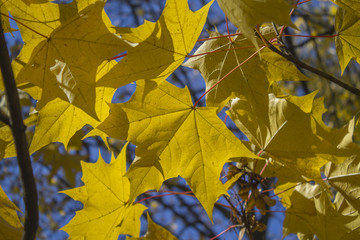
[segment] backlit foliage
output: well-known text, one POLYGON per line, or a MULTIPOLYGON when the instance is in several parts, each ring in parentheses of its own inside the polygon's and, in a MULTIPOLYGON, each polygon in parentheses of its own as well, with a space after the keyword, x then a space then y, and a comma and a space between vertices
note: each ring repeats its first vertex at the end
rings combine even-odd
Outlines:
MULTIPOLYGON (((221 197, 226 198, 234 226, 240 229, 240 237, 245 233, 253 240, 253 232, 265 230, 267 226, 256 219, 255 212, 269 215, 269 208, 280 202, 285 209, 285 219, 283 223, 283 237, 293 232, 300 239, 312 239, 315 234, 320 239, 356 239, 360 237, 360 162, 360 148, 354 137, 359 136, 359 121, 356 116, 348 117, 348 124, 341 128, 332 128, 323 121, 323 114, 327 111, 324 105, 327 96, 320 96, 318 89, 303 96, 297 96, 285 87, 284 80, 288 85, 301 81, 313 82, 319 80, 305 75, 292 62, 268 48, 270 44, 283 51, 281 36, 285 26, 296 30, 299 26, 291 20, 289 13, 300 1, 275 0, 217 0, 228 19, 239 29, 238 34, 228 35, 209 31, 209 36, 193 54, 192 51, 204 27, 212 1, 196 11, 190 11, 187 0, 168 0, 159 19, 155 22, 146 21, 136 28, 114 27, 104 10, 105 0, 75 0, 67 4, 58 4, 42 0, 0 0, 1 22, 6 32, 16 31, 10 27, 9 17, 16 22, 24 42, 23 48, 12 64, 18 87, 37 101, 36 108, 25 121, 26 126, 33 126, 34 132, 29 134, 30 151, 34 158, 56 159, 51 163, 56 170, 63 167, 69 180, 77 172, 79 157, 71 157, 48 144, 56 142, 62 143, 66 150, 73 149, 85 138, 99 136, 111 151, 111 139, 119 139, 136 145, 135 159, 127 170, 126 163, 127 143, 119 155, 107 163, 100 156, 96 163, 81 162, 83 186, 62 192, 84 205, 63 229, 73 239, 117 239, 120 234, 136 239, 176 239, 171 233, 153 222, 148 214, 148 234, 140 237, 140 218, 147 207, 137 200, 139 196, 151 190, 159 190, 166 180, 180 176, 185 179, 193 195, 212 221, 214 206, 221 197), (200 106, 199 101, 193 101, 188 88, 179 88, 166 81, 180 65, 199 71, 206 84, 206 107, 200 106), (136 92, 127 102, 115 104, 111 102, 116 89, 136 81, 136 92), (248 140, 239 140, 216 114, 226 107, 226 113, 248 140), (85 126, 93 128, 85 137, 77 132, 85 126), (273 190, 272 196, 265 193, 273 190), (268 180, 276 177, 276 182, 268 180)), ((334 40, 342 74, 352 59, 360 60, 360 16, 359 3, 346 0, 334 1, 338 6, 334 26, 337 34, 334 40)), ((0 236, 6 236, 10 239, 20 239, 22 230, 20 222, 15 212, 19 210, 0 187, 0 209, 1 213, 0 236)), ((9 127, 0 123, 0 158, 15 157, 14 145, 9 127)))

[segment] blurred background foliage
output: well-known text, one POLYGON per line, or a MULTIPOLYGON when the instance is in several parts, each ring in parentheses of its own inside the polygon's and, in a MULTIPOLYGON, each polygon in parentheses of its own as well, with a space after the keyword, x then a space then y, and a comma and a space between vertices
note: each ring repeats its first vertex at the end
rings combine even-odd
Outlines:
MULTIPOLYGON (((100 138, 88 138, 82 141, 82 137, 92 128, 84 127, 71 140, 68 151, 65 150, 62 144, 54 143, 33 154, 34 171, 38 186, 40 213, 40 227, 38 239, 67 239, 67 233, 57 230, 67 223, 74 215, 76 210, 82 209, 81 204, 57 192, 82 185, 81 176, 80 161, 96 162, 99 152, 108 162, 111 155, 100 138)), ((208 239, 215 236, 228 227, 234 224, 232 216, 228 209, 219 205, 215 205, 214 216, 214 225, 212 225, 201 205, 192 197, 180 195, 173 195, 149 199, 143 202, 148 206, 153 220, 166 228, 181 239, 208 239)), ((283 38, 290 52, 303 61, 316 68, 340 78, 349 85, 360 88, 359 73, 359 65, 352 60, 342 76, 336 54, 334 38, 319 38, 297 37, 288 36, 283 38)), ((290 94, 304 95, 320 88, 319 96, 324 96, 328 112, 324 114, 324 120, 330 127, 340 127, 347 123, 360 109, 359 102, 355 95, 319 77, 308 72, 303 72, 314 80, 305 82, 284 82, 279 84, 290 94)), ((300 5, 291 18, 300 31, 287 28, 285 34, 297 34, 317 36, 330 36, 335 34, 334 23, 337 6, 329 1, 322 1, 314 0, 300 5)), ((141 25, 145 19, 153 22, 158 19, 165 4, 165 0, 109 0, 105 8, 114 26, 122 27, 135 27, 141 25)), ((11 200, 23 210, 24 206, 20 193, 21 187, 17 162, 12 158, 6 158, 0 161, 0 184, 11 200)), ((180 87, 188 86, 194 101, 199 98, 204 91, 205 86, 204 81, 198 72, 181 66, 167 80, 180 87)), ((267 225, 267 229, 255 235, 255 239, 282 239, 281 230, 284 213, 275 212, 283 209, 279 203, 270 209, 275 210, 266 215, 256 214, 259 221, 267 225)), ((226 34, 227 30, 224 14, 216 2, 212 6, 203 32, 200 38, 207 38, 208 34, 205 29, 226 34)), ((7 38, 12 59, 18 55, 22 47, 22 41, 19 32, 15 31, 13 35, 7 34, 7 38)), ((190 191, 184 180, 179 178, 166 181, 161 190, 183 192, 190 191)), ((113 98, 113 102, 124 102, 130 98, 135 89, 135 84, 130 84, 119 89, 113 98)), ((25 93, 20 92, 25 118, 34 110, 36 102, 25 93)), ((125 142, 114 139, 108 139, 113 153, 118 154, 125 142)), ((190 8, 194 11, 206 4, 210 0, 189 0, 190 8)), ((240 230, 232 229, 217 239, 237 239, 240 230)), ((226 125, 240 138, 245 138, 228 118, 226 125)), ((33 133, 35 121, 30 119, 27 133, 30 141, 33 133)), ((6 103, 4 99, 4 93, 0 93, 0 109, 6 109, 6 103)), ((129 151, 128 155, 129 165, 133 156, 135 146, 129 146, 129 151)), ((143 218, 142 235, 147 228, 144 214, 143 218)), ((148 197, 159 193, 142 194, 139 199, 148 197)), ((230 24, 229 29, 230 33, 236 33, 236 28, 230 24)), ((224 120, 225 114, 223 110, 218 116, 224 120)), ((290 235, 285 239, 296 239, 295 235, 290 235)), ((202 42, 198 42, 193 52, 200 46, 202 42)), ((63 4, 71 1, 57 1, 63 4)), ((13 28, 17 28, 15 23, 11 22, 13 28)), ((0 129, 6 127, 0 123, 0 129)), ((221 198, 220 203, 224 202, 221 198)))

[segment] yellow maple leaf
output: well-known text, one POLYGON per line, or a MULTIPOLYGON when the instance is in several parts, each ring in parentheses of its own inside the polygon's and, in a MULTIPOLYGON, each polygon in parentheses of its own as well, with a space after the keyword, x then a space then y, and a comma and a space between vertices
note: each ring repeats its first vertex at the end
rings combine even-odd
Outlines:
MULTIPOLYGON (((79 108, 61 99, 58 98, 50 102, 40 109, 33 138, 32 139, 30 147, 30 152, 33 153, 43 147, 53 142, 62 142, 66 150, 70 140, 75 133, 87 124, 96 127, 100 122, 89 115, 79 108)), ((111 101, 115 89, 110 87, 96 87, 95 111, 101 122, 109 115, 109 107, 107 103, 111 101)), ((112 60, 113 61, 106 61, 98 67, 96 78, 100 78, 111 69, 115 65, 116 61, 112 60)))
POLYGON ((3 190, 1 186, 0 187, 0 233, 1 239, 6 240, 19 240, 22 238, 23 230, 23 226, 22 226, 18 217, 16 211, 20 211, 19 209, 14 203, 10 201, 3 190))
POLYGON ((358 0, 332 0, 334 3, 343 8, 354 13, 355 14, 359 17, 360 17, 360 1, 358 0))
POLYGON ((339 164, 329 163, 331 164, 326 165, 324 172, 327 179, 331 186, 335 188, 346 200, 355 210, 359 211, 360 207, 360 156, 359 158, 360 151, 358 151, 357 154, 345 160, 343 163, 339 164))
POLYGON ((52 166, 49 174, 48 179, 52 179, 59 171, 61 169, 64 173, 67 181, 69 182, 70 186, 76 186, 76 176, 81 170, 80 165, 80 161, 84 159, 87 156, 69 154, 68 152, 62 153, 59 150, 59 144, 51 144, 39 151, 33 155, 33 159, 38 161, 38 160, 42 161, 44 165, 52 166))
POLYGON ((11 28, 9 20, 9 18, 5 17, 8 15, 8 11, 5 8, 3 4, 3 0, 0 0, 0 22, 1 22, 4 33, 10 32, 13 37, 13 33, 11 32, 18 30, 16 29, 11 28))
POLYGON ((167 230, 161 226, 155 223, 151 218, 148 212, 147 214, 148 226, 148 230, 144 237, 138 237, 140 238, 131 237, 126 239, 133 240, 174 240, 178 239, 167 230))
POLYGON ((336 210, 334 205, 329 199, 326 193, 319 188, 319 185, 313 185, 306 183, 292 191, 288 198, 290 206, 286 210, 283 228, 284 229, 283 236, 285 236, 291 233, 297 233, 300 239, 312 239, 314 234, 320 239, 357 239, 355 238, 348 238, 348 236, 359 236, 358 226, 359 226, 360 217, 352 216, 345 216, 336 210))
POLYGON ((353 134, 354 128, 330 129, 320 120, 315 108, 319 103, 314 98, 317 92, 301 97, 296 97, 292 96, 285 99, 276 97, 272 94, 269 94, 269 105, 267 114, 268 118, 259 118, 252 113, 250 105, 247 101, 238 99, 232 101, 231 108, 228 112, 229 115, 242 132, 248 137, 250 141, 268 154, 272 159, 290 167, 304 176, 311 179, 322 181, 320 174, 320 168, 329 161, 336 163, 341 163, 354 152, 346 148, 347 143, 349 145, 348 136, 353 134))
MULTIPOLYGON (((12 133, 10 126, 6 125, 5 125, 1 127, 0 128, 0 159, 5 158, 14 157, 16 156, 16 152, 15 145, 12 133)), ((32 126, 35 124, 37 117, 35 113, 24 120, 24 123, 27 127, 32 126)), ((29 133, 28 131, 25 133, 32 135, 31 130, 29 133)))
POLYGON ((76 213, 75 217, 66 225, 60 229, 67 232, 71 238, 104 240, 113 239, 117 239, 120 234, 135 236, 139 236, 140 232, 140 218, 146 207, 141 204, 133 204, 133 202, 129 202, 130 186, 128 179, 123 176, 126 171, 126 151, 127 145, 125 145, 117 158, 113 157, 109 165, 99 156, 97 163, 91 163, 81 162, 83 173, 82 179, 84 186, 68 190, 61 192, 70 196, 75 200, 80 201, 84 204, 84 208, 76 213))
POLYGON ((178 68, 193 48, 202 30, 207 17, 208 10, 213 2, 213 0, 196 12, 192 12, 188 6, 187 0, 168 0, 161 16, 159 20, 155 23, 147 21, 142 25, 136 28, 116 28, 122 38, 131 43, 136 47, 128 49, 127 55, 123 60, 98 82, 98 86, 104 86, 119 87, 138 80, 151 79, 161 81, 167 77, 178 68))
MULTIPOLYGON (((213 106, 218 107, 219 112, 231 98, 237 97, 248 100, 253 106, 253 111, 263 117, 267 117, 262 113, 267 112, 269 86, 273 83, 282 80, 309 80, 293 64, 277 54, 268 49, 261 50, 261 57, 255 53, 256 49, 252 47, 250 40, 241 36, 236 36, 230 44, 228 38, 218 38, 206 41, 194 54, 196 57, 191 58, 182 65, 199 70, 205 80, 207 90, 211 88, 220 80, 226 76, 227 77, 206 95, 206 100, 207 106, 213 106), (253 57, 234 71, 231 71, 251 56, 253 57)), ((220 37, 221 33, 211 32, 209 37, 220 37)), ((272 32, 263 35, 269 38, 275 36, 272 32)))
POLYGON ((339 62, 341 69, 342 74, 350 61, 353 58, 360 62, 360 46, 359 41, 360 37, 356 34, 360 31, 360 17, 355 14, 354 12, 346 10, 342 8, 338 8, 336 13, 335 24, 335 29, 339 35, 335 38, 336 50, 339 60, 339 62))
POLYGON ((129 102, 118 104, 111 104, 111 111, 109 117, 101 124, 97 128, 112 137, 127 140, 137 145, 136 154, 137 158, 130 167, 126 175, 131 183, 131 200, 147 190, 152 189, 159 189, 165 179, 181 176, 185 179, 211 219, 213 206, 221 195, 226 194, 226 190, 219 178, 223 165, 232 157, 242 157, 258 158, 247 149, 226 127, 216 114, 216 108, 210 107, 194 108, 187 88, 183 89, 178 88, 167 82, 161 83, 158 87, 154 81, 147 81, 137 82, 137 89, 129 102))
POLYGON ((19 55, 12 64, 15 77, 16 77, 18 73, 28 62, 35 47, 48 36, 50 35, 52 31, 68 20, 77 13, 76 1, 70 4, 58 4, 50 3, 30 5, 20 0, 16 0, 12 1, 6 1, 3 6, 6 7, 11 11, 11 17, 16 21, 18 21, 18 25, 22 38, 25 43, 19 55), (29 30, 29 27, 35 31, 29 30))
POLYGON ((57 97, 69 102, 83 110, 93 117, 97 118, 95 110, 95 95, 96 69, 102 62, 125 50, 129 45, 108 30, 108 26, 107 19, 103 20, 104 15, 103 11, 104 1, 97 1, 87 6, 79 12, 75 1, 67 7, 63 14, 59 14, 61 13, 62 4, 47 3, 41 4, 32 4, 29 6, 21 2, 15 1, 8 1, 7 7, 12 15, 28 28, 19 28, 28 47, 23 49, 19 59, 15 62, 23 62, 23 66, 17 75, 16 80, 18 84, 25 83, 30 83, 41 88, 42 92, 37 107, 40 108, 57 97), (27 13, 26 18, 22 18, 24 9, 27 13), (50 16, 37 19, 38 15, 50 16))
POLYGON ((286 0, 260 0, 262 1, 254 0, 218 0, 219 5, 229 19, 235 26, 239 28, 240 32, 244 34, 255 46, 258 46, 254 32, 255 25, 259 25, 265 22, 274 22, 278 24, 290 26, 296 28, 296 27, 291 21, 289 14, 292 7, 286 0))

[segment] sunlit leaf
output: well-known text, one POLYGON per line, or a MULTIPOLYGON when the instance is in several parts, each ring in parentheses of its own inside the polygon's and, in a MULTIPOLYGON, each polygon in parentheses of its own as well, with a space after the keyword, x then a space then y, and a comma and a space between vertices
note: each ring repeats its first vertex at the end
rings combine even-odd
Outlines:
MULTIPOLYGON (((256 49, 251 46, 251 42, 242 36, 238 36, 230 43, 228 38, 218 38, 207 41, 194 53, 195 57, 189 59, 184 65, 185 66, 199 70, 206 82, 206 86, 207 90, 214 86, 221 78, 226 78, 206 95, 207 106, 214 106, 219 107, 219 112, 231 98, 239 97, 247 100, 252 103, 252 111, 264 118, 267 116, 262 113, 267 111, 268 99, 268 92, 271 85, 275 82, 283 80, 308 80, 292 63, 270 50, 266 49, 261 51, 261 55, 255 54, 256 49), (245 61, 246 61, 242 66, 233 71, 232 70, 245 61)), ((213 32, 209 37, 221 37, 221 34, 213 32)), ((274 36, 273 33, 266 33, 267 37, 274 36)))
POLYGON ((358 0, 332 0, 334 3, 343 8, 347 10, 347 11, 351 11, 355 14, 360 17, 360 1, 358 0))
POLYGON ((211 1, 206 5, 196 12, 192 12, 188 6, 187 0, 168 0, 161 16, 159 20, 155 23, 147 21, 142 25, 137 28, 116 28, 121 37, 131 43, 135 47, 127 50, 127 55, 123 60, 99 81, 98 85, 103 86, 119 87, 138 80, 145 79, 152 79, 160 81, 164 79, 177 69, 192 50, 202 30, 207 17, 208 10, 213 1, 211 1))
POLYGON ((344 239, 346 235, 351 234, 351 232, 358 228, 359 219, 355 216, 344 216, 337 212, 334 206, 328 197, 326 193, 319 190, 317 184, 306 188, 308 192, 303 192, 301 187, 295 190, 290 196, 291 206, 287 208, 284 222, 283 235, 284 237, 291 233, 301 233, 300 236, 312 236, 315 234, 320 239, 344 239))
POLYGON ((360 209, 360 166, 359 151, 357 154, 347 159, 341 164, 336 165, 332 163, 327 165, 325 169, 325 174, 329 183, 330 183, 332 187, 339 191, 354 209, 360 209))
POLYGON ((147 214, 148 226, 148 230, 144 237, 136 238, 128 238, 126 239, 139 240, 159 240, 163 239, 170 240, 174 240, 178 239, 174 236, 167 230, 154 222, 153 221, 150 216, 148 212, 147 214))
POLYGON ((140 204, 133 204, 133 202, 129 202, 130 187, 128 179, 123 176, 126 171, 126 148, 126 144, 117 158, 112 157, 110 164, 105 163, 101 156, 96 163, 90 163, 82 162, 83 175, 82 179, 84 186, 64 191, 62 191, 74 199, 80 201, 84 204, 83 210, 77 211, 74 218, 65 226, 61 229, 67 232, 71 238, 92 239, 117 239, 120 234, 135 236, 139 236, 140 232, 140 217, 146 207, 140 204))
POLYGON ((316 106, 320 102, 314 99, 316 92, 302 97, 289 97, 286 99, 278 98, 271 94, 269 96, 268 118, 260 118, 252 113, 249 102, 239 99, 233 100, 228 114, 249 139, 252 143, 256 145, 270 156, 273 160, 278 162, 291 168, 307 178, 321 180, 320 172, 320 168, 329 161, 336 163, 340 163, 353 153, 340 144, 353 134, 353 128, 346 128, 338 130, 328 128, 323 122, 319 122, 319 115, 316 106))
POLYGON ((27 25, 28 28, 20 29, 24 37, 24 41, 31 46, 23 49, 18 61, 26 63, 17 75, 16 79, 17 83, 30 83, 41 88, 42 92, 37 107, 40 108, 44 106, 49 102, 57 98, 64 100, 83 110, 94 118, 97 118, 95 110, 95 92, 96 73, 97 67, 104 61, 123 51, 128 45, 108 30, 108 26, 103 22, 103 13, 104 1, 92 3, 77 14, 77 8, 75 8, 76 12, 66 11, 65 16, 60 14, 62 5, 50 3, 42 4, 31 5, 32 12, 27 13, 27 18, 22 18, 23 14, 23 10, 18 2, 6 5, 14 18, 19 18, 22 23, 27 25), (48 23, 51 20, 43 17, 41 21, 35 18, 39 15, 51 16, 55 21, 48 23), (63 16, 65 21, 61 21, 63 16))
POLYGON ((336 14, 335 23, 335 28, 338 34, 338 35, 335 39, 336 46, 336 50, 341 68, 342 74, 350 61, 352 58, 360 62, 360 46, 359 41, 360 37, 356 34, 360 31, 360 17, 356 15, 351 11, 349 11, 339 8, 336 14))
POLYGON ((292 7, 287 1, 283 0, 260 0, 262 1, 254 0, 217 0, 220 6, 226 15, 230 20, 246 37, 250 39, 253 44, 257 46, 254 31, 255 26, 267 22, 274 22, 278 24, 290 26, 296 28, 296 27, 291 21, 289 14, 292 7))
POLYGON ((12 202, 9 200, 6 194, 3 190, 1 186, 0 187, 0 235, 1 239, 8 240, 18 240, 22 239, 23 230, 23 226, 22 226, 18 217, 16 211, 20 211, 18 207, 12 202))
POLYGON ((111 105, 111 112, 109 117, 97 128, 112 137, 127 140, 137 145, 136 154, 137 158, 132 164, 127 174, 131 184, 131 199, 150 189, 159 189, 163 181, 170 178, 181 176, 185 179, 211 218, 213 205, 221 195, 226 194, 225 188, 219 179, 223 165, 232 157, 244 157, 257 158, 227 129, 225 125, 216 115, 216 108, 193 107, 190 94, 187 89, 180 89, 166 82, 158 86, 152 81, 138 83, 135 94, 129 102, 115 105, 111 105))
MULTIPOLYGON (((39 112, 34 135, 30 147, 30 152, 32 153, 53 142, 60 142, 64 144, 66 149, 70 140, 76 132, 88 124, 94 127, 101 123, 89 115, 79 108, 61 99, 58 98, 46 104, 39 112)), ((109 106, 106 104, 111 101, 115 89, 108 87, 97 87, 96 89, 95 110, 98 117, 102 122, 109 114, 109 106)), ((97 73, 97 78, 99 78, 113 66, 115 61, 105 62, 99 66, 97 73)))

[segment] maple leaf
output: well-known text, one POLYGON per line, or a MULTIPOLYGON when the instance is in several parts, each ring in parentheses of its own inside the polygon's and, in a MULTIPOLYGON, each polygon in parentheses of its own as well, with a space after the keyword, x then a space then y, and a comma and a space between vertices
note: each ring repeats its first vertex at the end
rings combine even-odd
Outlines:
POLYGON ((51 166, 51 170, 48 177, 49 179, 53 178, 56 174, 61 168, 63 170, 67 180, 70 184, 70 186, 75 186, 76 182, 75 181, 76 174, 81 171, 80 165, 80 161, 84 159, 87 156, 69 154, 68 152, 62 153, 59 150, 59 146, 55 144, 51 144, 37 152, 33 157, 34 160, 42 159, 44 164, 51 166))
POLYGON ((359 36, 353 33, 360 32, 360 18, 354 12, 345 10, 341 8, 338 8, 335 19, 335 28, 338 34, 335 39, 336 50, 339 60, 342 74, 350 61, 353 58, 360 62, 360 51, 359 36))
POLYGON ((334 3, 343 8, 354 13, 355 14, 359 17, 360 17, 360 2, 357 0, 332 0, 334 3))
POLYGON ((67 232, 71 238, 94 239, 117 239, 120 234, 136 236, 140 235, 140 217, 146 208, 141 204, 133 204, 133 202, 129 202, 130 186, 128 179, 123 176, 126 171, 126 153, 127 143, 117 158, 112 156, 110 164, 105 163, 100 154, 96 163, 91 163, 81 162, 83 173, 82 179, 84 186, 69 190, 61 191, 76 200, 80 201, 84 204, 84 208, 76 213, 75 217, 65 226, 60 229, 67 232))
MULTIPOLYGON (((259 54, 255 55, 242 66, 233 71, 231 71, 257 51, 252 47, 250 41, 242 36, 238 36, 229 43, 229 38, 218 38, 206 41, 194 54, 199 56, 191 58, 182 65, 199 70, 206 82, 206 89, 209 89, 225 76, 227 77, 210 92, 206 96, 206 100, 207 106, 217 106, 219 112, 231 98, 238 97, 246 99, 253 104, 253 111, 260 115, 260 117, 266 117, 262 113, 267 111, 269 86, 276 82, 282 80, 308 80, 292 63, 268 49, 264 49, 261 53, 261 59, 259 54)), ((263 32, 266 37, 274 36, 274 33, 266 33, 267 28, 263 28, 263 32)), ((221 33, 211 32, 209 37, 220 37, 221 33)))
POLYGON ((118 32, 124 40, 132 43, 135 47, 127 50, 127 55, 123 60, 98 82, 98 86, 104 86, 119 87, 138 80, 147 79, 152 79, 163 80, 178 68, 193 48, 202 30, 206 20, 208 11, 213 1, 213 0, 196 12, 193 12, 189 9, 187 0, 167 0, 164 10, 159 20, 155 23, 147 21, 142 25, 134 29, 124 28, 117 28, 118 32))
MULTIPOLYGON (((77 14, 78 10, 76 5, 78 1, 74 1, 70 4, 56 4, 52 3, 29 5, 20 0, 16 0, 12 1, 6 1, 2 7, 7 7, 11 12, 13 19, 18 22, 18 26, 24 43, 23 47, 19 55, 12 64, 15 78, 19 71, 29 62, 32 52, 37 45, 45 39, 45 37, 50 35, 52 31, 68 20, 76 14, 77 14), (29 27, 34 30, 36 31, 30 31, 29 27)), ((9 19, 10 16, 6 17, 8 15, 6 11, 2 17, 9 19)))
POLYGON ((352 151, 344 149, 349 142, 348 137, 353 135, 353 128, 331 129, 323 123, 317 111, 321 111, 318 106, 322 100, 313 100, 317 92, 301 97, 297 97, 291 96, 286 99, 278 98, 273 94, 269 94, 268 118, 259 118, 251 112, 250 104, 244 100, 236 99, 232 101, 230 110, 227 112, 231 118, 239 128, 249 139, 254 144, 269 155, 274 161, 278 161, 282 164, 292 168, 307 178, 314 179, 321 181, 320 168, 329 161, 336 163, 340 163, 350 156, 352 151))
MULTIPOLYGON (((9 20, 10 19, 4 16, 8 15, 8 12, 3 5, 3 2, 4 1, 0 0, 0 22, 1 22, 4 33, 10 32, 13 37, 13 31, 18 30, 16 29, 11 28, 9 20)), ((1 86, 1 82, 0 84, 1 86)))
POLYGON ((293 27, 297 29, 295 25, 291 21, 289 14, 292 7, 287 1, 283 0, 264 0, 260 1, 248 0, 218 0, 219 5, 229 19, 235 26, 239 28, 240 32, 244 34, 255 46, 258 46, 255 36, 254 31, 255 26, 261 24, 265 22, 274 22, 278 24, 285 25, 293 27))
POLYGON ((159 189, 164 180, 179 176, 183 176, 211 218, 214 204, 221 195, 226 194, 225 188, 219 179, 223 165, 232 157, 241 157, 258 158, 247 149, 226 127, 216 114, 216 108, 203 107, 199 108, 194 108, 187 88, 183 89, 178 88, 165 81, 157 87, 154 81, 138 81, 136 92, 128 102, 119 104, 111 104, 111 111, 109 117, 101 124, 97 128, 112 137, 127 140, 137 145, 136 154, 137 158, 132 164, 126 175, 131 183, 131 200, 149 189, 159 189))
POLYGON ((359 217, 351 216, 344 216, 336 210, 334 206, 328 198, 327 194, 321 190, 318 185, 311 185, 307 183, 296 188, 292 193, 288 199, 291 201, 291 206, 287 208, 284 222, 283 237, 291 233, 298 233, 301 239, 311 239, 314 234, 320 239, 351 239, 344 237, 350 234, 358 228, 360 219, 359 217))
MULTIPOLYGON (((60 142, 64 144, 66 150, 70 140, 76 132, 86 125, 88 124, 94 127, 96 127, 100 122, 89 115, 79 108, 61 99, 58 98, 50 102, 40 109, 33 138, 32 139, 30 147, 30 152, 32 153, 53 142, 60 142)), ((111 101, 115 89, 108 87, 96 87, 95 111, 101 122, 109 115, 109 106, 106 104, 111 101)), ((111 61, 106 61, 98 67, 97 74, 97 79, 101 78, 106 73, 117 63, 113 60, 111 61)))
MULTIPOLYGON (((16 156, 16 152, 15 145, 12 133, 10 126, 6 125, 5 125, 1 127, 0 128, 0 159, 5 158, 14 157, 16 156)), ((35 113, 24 120, 24 123, 27 127, 32 126, 35 124, 37 117, 35 113)))
POLYGON ((148 212, 147 214, 148 226, 148 230, 144 237, 138 237, 140 238, 131 237, 126 239, 137 240, 160 240, 164 239, 169 240, 174 240, 178 239, 174 236, 167 230, 154 222, 153 221, 150 216, 148 212))
POLYGON ((31 39, 30 44, 34 48, 27 48, 23 55, 32 55, 29 57, 24 57, 29 61, 19 72, 16 79, 17 83, 30 83, 43 89, 42 90, 41 98, 38 103, 38 108, 42 107, 57 97, 69 102, 83 110, 93 117, 97 118, 94 107, 95 105, 95 93, 96 69, 104 60, 108 59, 122 51, 129 46, 119 38, 108 30, 108 25, 103 22, 103 8, 105 3, 97 1, 75 14, 70 11, 65 15, 66 21, 61 22, 60 7, 51 7, 54 3, 36 4, 34 5, 40 12, 35 15, 43 14, 44 11, 50 11, 54 14, 57 21, 52 25, 48 27, 48 19, 44 19, 46 24, 39 20, 33 21, 34 15, 26 19, 22 18, 22 8, 19 8, 18 2, 6 5, 14 18, 19 18, 21 22, 31 29, 36 29, 36 33, 30 31, 28 28, 20 29, 24 35, 24 41, 26 42, 28 35, 33 36, 37 34, 36 41, 31 39))
POLYGON ((342 163, 337 165, 332 163, 326 165, 324 172, 327 179, 331 186, 335 188, 346 200, 353 208, 357 210, 360 209, 360 166, 359 151, 357 154, 347 159, 342 163))
POLYGON ((53 142, 60 142, 64 144, 65 148, 67 148, 68 143, 73 135, 85 125, 88 124, 96 124, 96 120, 90 116, 80 109, 71 104, 65 101, 58 98, 46 104, 40 111, 38 115, 38 119, 35 130, 34 135, 30 147, 29 151, 32 153, 53 142))
POLYGON ((6 194, 3 190, 1 186, 0 187, 0 233, 1 239, 6 240, 15 240, 19 239, 20 240, 22 238, 23 230, 23 226, 22 226, 18 217, 16 211, 20 211, 20 210, 14 203, 9 200, 6 194))

